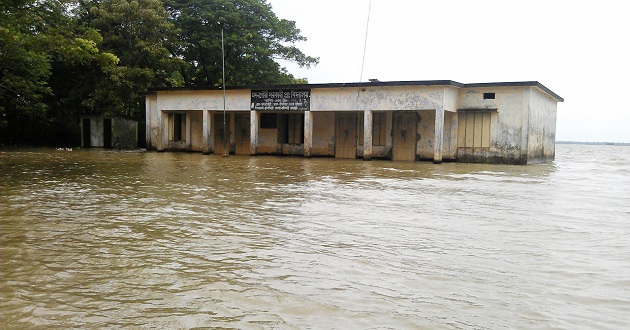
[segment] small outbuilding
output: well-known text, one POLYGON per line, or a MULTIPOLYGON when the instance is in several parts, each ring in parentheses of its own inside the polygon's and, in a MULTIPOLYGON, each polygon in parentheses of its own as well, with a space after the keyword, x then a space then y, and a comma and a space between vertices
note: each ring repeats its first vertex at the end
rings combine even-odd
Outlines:
POLYGON ((116 117, 86 114, 80 117, 81 143, 81 147, 87 148, 92 147, 126 149, 134 149, 138 147, 138 122, 133 119, 125 117, 116 117))
POLYGON ((310 84, 231 88, 226 90, 214 89, 159 88, 146 94, 146 134, 147 148, 158 151, 181 150, 223 154, 227 152, 237 154, 301 155, 305 157, 321 157, 404 160, 426 160, 438 163, 446 161, 521 164, 544 162, 554 160, 557 104, 564 99, 536 81, 464 84, 448 80, 432 81, 403 81, 383 82, 372 80, 367 83, 310 84))

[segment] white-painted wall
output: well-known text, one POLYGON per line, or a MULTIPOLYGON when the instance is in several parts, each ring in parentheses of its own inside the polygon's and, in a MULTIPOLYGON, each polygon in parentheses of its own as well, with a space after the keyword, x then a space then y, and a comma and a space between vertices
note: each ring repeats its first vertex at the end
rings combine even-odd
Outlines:
MULTIPOLYGON (((191 90, 181 91, 161 91, 157 93, 158 97, 157 108, 163 111, 168 111, 207 110, 212 110, 219 111, 224 109, 223 102, 223 92, 219 90, 214 90, 210 91, 206 90, 191 90)), ((229 90, 225 92, 226 98, 225 106, 227 111, 250 111, 250 104, 251 90, 229 90)))
POLYGON ((524 92, 530 87, 484 87, 482 88, 469 88, 460 90, 460 109, 499 109, 491 114, 490 148, 463 148, 458 145, 458 159, 467 159, 478 162, 484 159, 503 159, 511 163, 520 163, 525 150, 526 132, 523 136, 523 130, 527 112, 528 97, 524 97, 524 92), (495 99, 483 99, 483 93, 495 93, 495 99))
MULTIPOLYGON (((413 111, 419 114, 416 155, 420 159, 431 159, 440 152, 443 159, 456 159, 461 161, 486 162, 527 163, 552 160, 555 153, 555 126, 558 100, 536 86, 498 86, 471 87, 416 85, 411 84, 398 86, 318 87, 311 88, 310 110, 313 114, 313 134, 312 155, 334 156, 335 130, 335 112, 354 111, 362 115, 364 111, 386 111, 388 115, 388 145, 372 149, 375 156, 391 156, 391 116, 394 111, 413 111), (486 109, 491 112, 490 148, 464 148, 458 144, 458 112, 462 109, 486 109), (444 109, 443 134, 436 134, 436 109, 444 109), (483 100, 483 93, 495 93, 495 99, 483 100), (440 143, 436 143, 435 138, 441 138, 440 143)), ((186 112, 190 122, 190 141, 186 141, 187 148, 196 151, 203 151, 203 121, 202 110, 223 111, 223 90, 173 90, 161 91, 147 97, 147 148, 160 150, 168 147, 168 140, 163 134, 167 112, 186 112)), ((226 91, 226 112, 251 111, 251 89, 226 91)), ((277 129, 258 129, 257 150, 262 153, 280 153, 284 150, 277 144, 277 129)))
POLYGON ((554 160, 555 155, 555 137, 557 106, 557 102, 539 89, 532 87, 530 90, 530 103, 528 111, 529 115, 527 155, 528 163, 537 163, 554 160))
POLYGON ((362 111, 366 110, 381 111, 409 111, 434 109, 443 105, 444 99, 444 91, 445 87, 439 86, 403 86, 383 87, 324 88, 312 89, 311 96, 311 111, 362 111))
POLYGON ((147 150, 153 150, 157 149, 159 138, 161 132, 158 121, 158 117, 160 114, 157 107, 157 93, 152 95, 147 95, 145 105, 146 103, 146 146, 147 150))

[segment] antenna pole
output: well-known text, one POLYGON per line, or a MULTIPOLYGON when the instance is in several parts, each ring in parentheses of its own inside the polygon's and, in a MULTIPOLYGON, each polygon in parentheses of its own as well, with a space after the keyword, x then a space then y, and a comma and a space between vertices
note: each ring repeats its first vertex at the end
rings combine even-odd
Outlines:
POLYGON ((227 140, 228 138, 226 120, 226 97, 225 74, 225 62, 224 39, 224 32, 222 27, 221 32, 221 37, 222 59, 222 73, 223 95, 223 129, 224 135, 223 133, 224 150, 223 157, 227 157, 229 155, 229 151, 227 149, 227 144, 228 146, 227 140))
POLYGON ((370 0, 368 10, 367 20, 366 27, 364 42, 364 45, 362 63, 360 77, 360 81, 361 83, 362 79, 364 67, 366 52, 369 27, 370 16, 372 1, 370 0))
POLYGON ((364 46, 363 53, 362 62, 361 66, 360 77, 358 85, 357 98, 357 102, 358 104, 361 88, 361 86, 364 68, 365 58, 366 54, 367 44, 368 35, 370 18, 371 9, 372 1, 370 0, 369 2, 367 19, 366 26, 364 42, 364 46))

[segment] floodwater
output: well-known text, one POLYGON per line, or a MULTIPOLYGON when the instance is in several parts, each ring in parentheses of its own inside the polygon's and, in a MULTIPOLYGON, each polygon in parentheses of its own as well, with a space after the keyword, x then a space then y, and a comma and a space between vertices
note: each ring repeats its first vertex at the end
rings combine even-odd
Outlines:
POLYGON ((630 147, 611 146, 558 145, 555 163, 525 166, 375 161, 265 157, 228 157, 183 153, 152 153, 93 150, 58 151, 53 149, 2 151, 0 157, 0 329, 92 328, 187 329, 195 328, 282 329, 537 329, 620 329, 630 327, 630 147))

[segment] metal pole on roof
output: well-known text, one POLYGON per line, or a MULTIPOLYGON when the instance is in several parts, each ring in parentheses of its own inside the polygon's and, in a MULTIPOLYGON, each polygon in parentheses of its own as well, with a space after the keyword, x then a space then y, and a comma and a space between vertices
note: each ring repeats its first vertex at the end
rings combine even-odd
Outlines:
POLYGON ((363 77, 365 60, 367 48, 367 44, 369 27, 372 2, 371 0, 370 0, 368 6, 367 19, 365 33, 364 42, 363 55, 361 65, 360 77, 358 85, 357 96, 357 104, 358 106, 361 89, 361 86, 363 77))
POLYGON ((363 82, 362 81, 364 67, 366 52, 367 48, 367 44, 369 27, 371 9, 372 1, 370 0, 368 7, 367 19, 365 32, 364 45, 362 61, 361 68, 359 83, 363 82))
POLYGON ((224 31, 222 27, 221 32, 221 36, 222 58, 222 73, 223 95, 223 130, 224 150, 223 157, 228 157, 229 153, 227 149, 227 144, 228 146, 227 140, 228 138, 226 120, 226 96, 225 73, 225 62, 224 39, 224 31))

